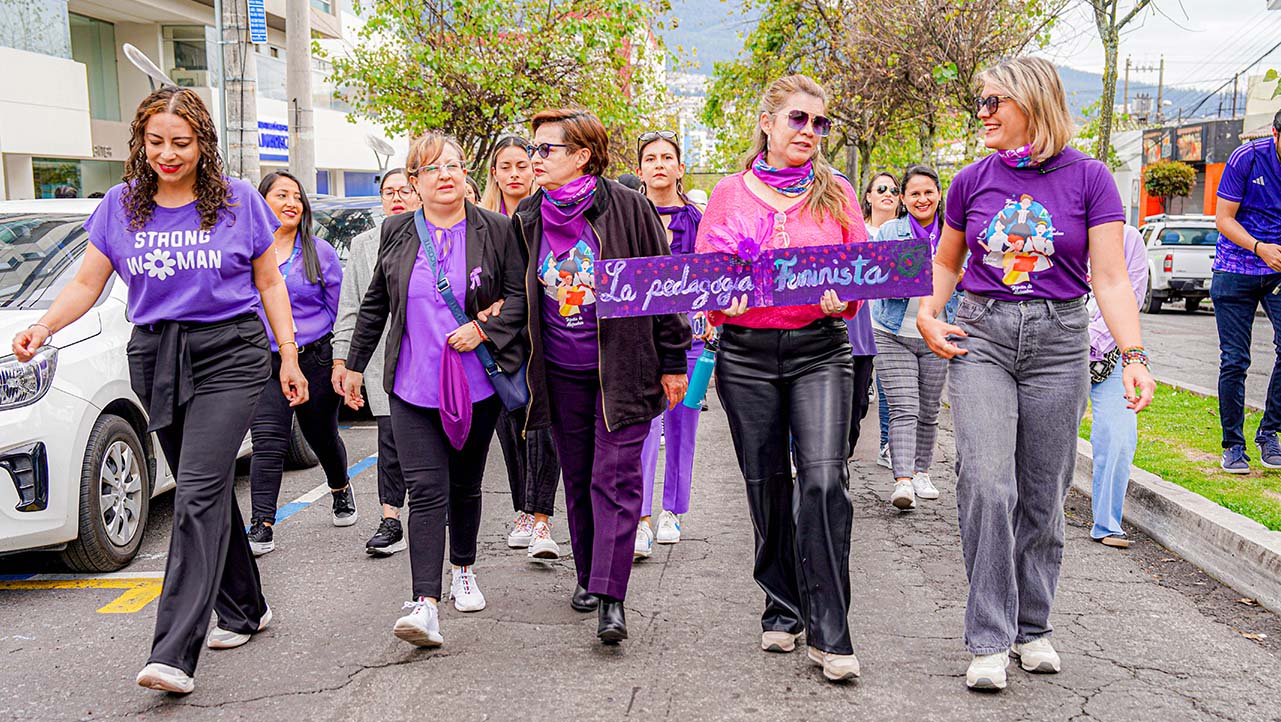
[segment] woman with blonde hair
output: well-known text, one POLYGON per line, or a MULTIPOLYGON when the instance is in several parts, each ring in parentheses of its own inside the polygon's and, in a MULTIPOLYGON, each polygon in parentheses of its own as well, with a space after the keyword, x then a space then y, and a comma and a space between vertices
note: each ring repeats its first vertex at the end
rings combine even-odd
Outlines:
POLYGON ((1074 132, 1061 81, 1053 65, 1044 59, 1020 56, 981 72, 982 91, 975 104, 987 147, 996 152, 959 171, 948 192, 943 233, 934 258, 934 295, 921 301, 916 323, 922 337, 935 353, 950 360, 950 393, 956 432, 958 509, 964 559, 970 584, 965 617, 965 641, 973 657, 965 679, 971 689, 1003 690, 1010 655, 1028 672, 1058 673, 1061 661, 1050 642, 1049 618, 1060 571, 1065 533, 1064 500, 1074 469, 1077 433, 1089 391, 1090 316, 1084 299, 1092 288, 1104 320, 1120 348, 1127 407, 1138 411, 1150 404, 1155 387, 1142 344, 1137 305, 1127 275, 1121 236, 1126 213, 1106 165, 1066 145, 1074 132), (955 288, 967 251, 972 257, 960 286, 965 293, 953 324, 939 318, 955 288))
MULTIPOLYGON (((766 595, 761 646, 766 651, 791 653, 801 632, 807 635, 808 655, 829 680, 850 680, 861 672, 851 643, 847 616, 850 603, 849 558, 852 518, 846 462, 853 387, 852 355, 846 326, 861 304, 841 302, 830 289, 817 304, 748 309, 746 296, 734 301, 729 309, 709 313, 710 323, 723 326, 716 368, 717 388, 726 411, 737 458, 746 482, 749 511, 755 531, 755 579, 766 595), (788 461, 795 448, 797 475, 794 482, 788 461)), ((733 253, 750 263, 767 249, 866 242, 867 237, 854 188, 830 169, 820 149, 831 128, 824 90, 808 76, 792 75, 773 82, 763 96, 752 150, 745 160, 746 170, 723 179, 714 189, 698 231, 696 251, 733 253)))

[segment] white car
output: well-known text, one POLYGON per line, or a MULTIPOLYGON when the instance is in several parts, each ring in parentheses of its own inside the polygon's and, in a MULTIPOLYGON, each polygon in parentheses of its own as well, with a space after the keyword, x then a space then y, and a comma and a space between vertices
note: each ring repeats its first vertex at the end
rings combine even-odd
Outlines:
MULTIPOLYGON (((0 201, 0 343, 0 483, 0 555, 32 550, 58 551, 65 564, 77 571, 113 571, 126 565, 136 554, 147 521, 151 497, 174 488, 174 480, 154 435, 146 432, 147 416, 129 381, 126 347, 133 327, 126 318, 126 287, 114 274, 93 308, 77 321, 58 332, 30 363, 22 364, 8 351, 9 338, 38 320, 80 266, 88 241, 82 226, 98 200, 0 201)), ((296 428, 288 462, 296 466, 316 463, 296 428)), ((247 436, 239 454, 251 452, 247 436)))
POLYGON ((1152 314, 1160 313, 1164 304, 1183 300, 1185 312, 1194 313, 1209 295, 1218 233, 1214 217, 1202 215, 1160 215, 1149 217, 1140 229, 1147 250, 1149 279, 1142 308, 1144 312, 1152 314))

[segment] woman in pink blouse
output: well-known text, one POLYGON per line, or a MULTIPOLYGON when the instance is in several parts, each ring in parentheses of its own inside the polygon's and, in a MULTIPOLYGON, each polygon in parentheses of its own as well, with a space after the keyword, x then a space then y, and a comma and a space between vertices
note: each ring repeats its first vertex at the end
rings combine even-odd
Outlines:
MULTIPOLYGON (((716 369, 718 391, 728 417, 738 460, 745 479, 756 541, 755 578, 766 594, 761 645, 765 651, 791 652, 800 633, 807 633, 808 654, 830 680, 848 680, 860 674, 847 623, 850 595, 848 564, 852 518, 846 465, 853 371, 845 320, 855 316, 859 304, 843 302, 829 289, 818 304, 747 309, 747 297, 735 300, 727 310, 710 313, 710 321, 723 327, 716 369), (795 447, 797 479, 790 474, 789 451, 795 447)), ((820 152, 821 141, 832 129, 825 112, 825 91, 809 77, 795 74, 775 81, 764 94, 753 148, 745 163, 746 170, 723 179, 714 189, 698 232, 696 251, 733 253, 753 263, 761 252, 775 248, 840 244, 867 241, 856 194, 846 180, 835 175, 820 152)))

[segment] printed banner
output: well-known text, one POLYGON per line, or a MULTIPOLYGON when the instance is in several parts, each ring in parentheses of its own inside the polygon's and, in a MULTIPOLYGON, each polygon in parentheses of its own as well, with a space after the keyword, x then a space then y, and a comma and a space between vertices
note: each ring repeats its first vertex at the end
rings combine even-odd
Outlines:
POLYGON ((731 254, 717 253, 601 260, 595 266, 598 316, 619 317, 726 309, 733 299, 747 293, 750 307, 816 304, 826 290, 833 289, 846 301, 880 298, 899 298, 929 295, 932 291, 932 264, 928 241, 918 239, 781 249, 764 252, 755 263, 748 263, 731 254))

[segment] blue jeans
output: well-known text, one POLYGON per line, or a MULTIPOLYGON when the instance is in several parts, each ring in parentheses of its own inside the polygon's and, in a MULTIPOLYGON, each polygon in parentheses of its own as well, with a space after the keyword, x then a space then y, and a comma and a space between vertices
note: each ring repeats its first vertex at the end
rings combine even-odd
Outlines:
POLYGON ((1103 382, 1091 385, 1090 398, 1092 413, 1091 443, 1093 451, 1093 479, 1092 498, 1093 526, 1090 534, 1095 539, 1124 534, 1121 525, 1123 505, 1130 476, 1129 472, 1137 444, 1137 417, 1135 412, 1127 407, 1122 376, 1122 366, 1118 363, 1110 376, 1103 382))
POLYGON ((1273 343, 1277 351, 1268 388, 1264 415, 1257 430, 1256 439, 1281 431, 1281 335, 1278 331, 1281 320, 1281 295, 1274 293, 1281 283, 1281 273, 1253 275, 1214 271, 1211 289, 1221 354, 1218 390, 1223 449, 1244 444, 1245 380, 1251 361, 1251 335, 1256 311, 1260 304, 1273 327, 1273 343))
POLYGON ((885 396, 880 374, 877 374, 875 379, 878 401, 878 417, 880 433, 880 447, 884 447, 888 445, 889 439, 889 412, 888 403, 885 396))

